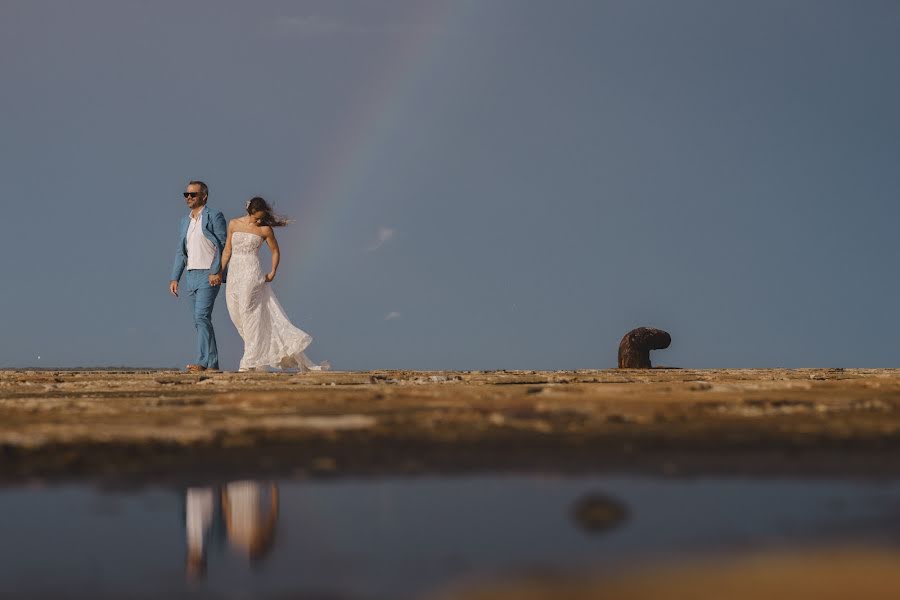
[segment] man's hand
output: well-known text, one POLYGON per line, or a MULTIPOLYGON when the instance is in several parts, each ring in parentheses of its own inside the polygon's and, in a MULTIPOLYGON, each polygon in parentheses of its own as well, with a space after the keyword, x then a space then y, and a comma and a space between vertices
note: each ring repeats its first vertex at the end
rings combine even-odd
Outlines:
POLYGON ((213 275, 209 275, 209 283, 212 287, 216 287, 220 285, 222 281, 222 278, 220 274, 211 274, 213 275))
POLYGON ((171 281, 170 282, 170 292, 173 296, 178 297, 178 282, 177 280, 173 280, 171 281))

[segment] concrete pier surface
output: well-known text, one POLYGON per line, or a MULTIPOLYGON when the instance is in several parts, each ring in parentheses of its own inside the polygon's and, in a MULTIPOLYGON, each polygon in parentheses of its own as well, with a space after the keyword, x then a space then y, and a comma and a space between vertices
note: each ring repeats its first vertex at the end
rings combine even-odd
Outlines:
POLYGON ((211 470, 318 475, 368 475, 489 470, 621 470, 673 474, 706 473, 872 475, 900 473, 900 369, 632 370, 422 372, 393 370, 358 372, 188 374, 175 371, 138 369, 94 371, 0 370, 0 479, 10 481, 38 477, 170 477, 211 470))

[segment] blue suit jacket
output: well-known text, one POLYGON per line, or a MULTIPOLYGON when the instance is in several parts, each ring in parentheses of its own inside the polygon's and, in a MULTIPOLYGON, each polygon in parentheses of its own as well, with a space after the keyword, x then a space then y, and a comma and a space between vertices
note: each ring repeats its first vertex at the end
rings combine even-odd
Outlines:
MULTIPOLYGON (((214 245, 216 250, 214 259, 210 269, 210 274, 217 274, 220 270, 222 253, 225 245, 227 234, 227 225, 222 212, 204 206, 202 211, 203 219, 203 234, 214 245)), ((180 225, 180 235, 170 280, 179 281, 187 264, 186 237, 191 220, 189 214, 182 218, 180 225)))

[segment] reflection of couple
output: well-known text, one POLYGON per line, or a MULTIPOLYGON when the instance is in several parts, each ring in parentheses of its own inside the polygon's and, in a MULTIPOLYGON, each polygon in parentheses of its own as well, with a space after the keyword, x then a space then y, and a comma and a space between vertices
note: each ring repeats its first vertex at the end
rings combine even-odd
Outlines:
POLYGON ((247 216, 231 220, 226 227, 222 212, 208 208, 208 186, 201 181, 190 181, 183 195, 191 212, 181 220, 178 246, 171 276, 170 291, 174 296, 178 295, 179 280, 185 274, 185 288, 190 297, 197 336, 197 361, 186 366, 190 372, 218 370, 218 353, 211 318, 214 303, 227 272, 226 301, 229 314, 244 342, 244 351, 239 371, 264 370, 268 367, 279 368, 296 368, 302 371, 328 368, 327 362, 320 365, 312 363, 302 351, 313 341, 309 335, 292 324, 268 284, 274 279, 280 260, 280 251, 272 228, 285 225, 287 221, 274 215, 268 203, 261 197, 252 198, 246 205, 247 216), (272 252, 272 269, 264 275, 257 254, 264 241, 272 252))
MULTIPOLYGON (((265 557, 273 545, 279 509, 278 487, 272 482, 264 486, 252 481, 235 481, 227 484, 220 492, 221 514, 229 544, 252 561, 257 561, 265 557)), ((195 577, 202 575, 206 568, 207 537, 214 524, 216 494, 211 487, 189 488, 186 493, 185 521, 187 550, 186 565, 188 576, 195 577)))

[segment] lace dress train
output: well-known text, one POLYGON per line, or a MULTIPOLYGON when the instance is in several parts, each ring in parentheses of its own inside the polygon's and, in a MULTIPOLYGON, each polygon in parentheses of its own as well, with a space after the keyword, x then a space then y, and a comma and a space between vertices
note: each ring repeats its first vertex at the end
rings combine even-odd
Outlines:
POLYGON ((328 363, 316 364, 307 358, 303 351, 313 342, 311 336, 291 323, 271 288, 271 284, 267 283, 259 261, 258 252, 263 240, 261 236, 246 232, 233 232, 232 237, 232 255, 228 268, 228 277, 226 285, 226 302, 229 315, 244 342, 244 353, 240 363, 240 371, 262 370, 268 367, 284 369, 294 368, 303 371, 329 369, 328 363))

